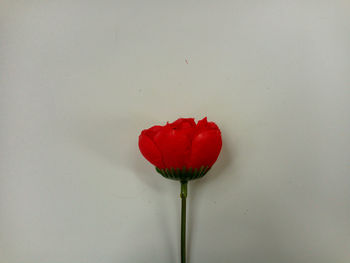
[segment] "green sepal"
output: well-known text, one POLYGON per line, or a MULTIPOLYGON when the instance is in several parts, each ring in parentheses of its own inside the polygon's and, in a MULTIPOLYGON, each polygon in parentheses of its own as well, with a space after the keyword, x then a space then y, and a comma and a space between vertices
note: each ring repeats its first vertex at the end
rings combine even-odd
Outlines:
POLYGON ((178 168, 169 168, 161 169, 157 167, 155 167, 156 171, 161 174, 164 178, 180 181, 188 181, 200 178, 202 177, 209 171, 210 167, 208 166, 202 166, 198 169, 199 168, 193 168, 195 169, 191 168, 193 167, 187 168, 184 166, 182 169, 178 168))

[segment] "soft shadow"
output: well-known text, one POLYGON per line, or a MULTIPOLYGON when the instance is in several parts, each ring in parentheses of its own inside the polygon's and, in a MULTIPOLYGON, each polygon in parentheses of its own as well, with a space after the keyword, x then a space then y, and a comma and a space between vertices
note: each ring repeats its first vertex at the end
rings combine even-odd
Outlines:
POLYGON ((141 154, 138 147, 138 137, 142 129, 138 120, 141 118, 122 118, 115 116, 100 116, 99 118, 79 119, 74 121, 72 125, 74 128, 73 132, 70 134, 75 143, 96 155, 98 157, 116 168, 116 171, 122 167, 130 171, 141 181, 149 187, 156 191, 160 191, 161 188, 159 180, 157 180, 157 174, 153 166, 146 161, 141 154))
POLYGON ((93 153, 102 159, 117 167, 125 164, 121 163, 120 154, 121 151, 126 148, 127 139, 125 135, 125 130, 128 130, 132 124, 126 119, 120 118, 113 116, 101 116, 98 118, 82 118, 76 119, 72 125, 75 128, 72 132, 74 142, 79 144, 80 146, 93 153))
MULTIPOLYGON (((140 152, 138 146, 138 136, 143 128, 139 126, 143 124, 142 118, 138 116, 127 118, 122 118, 114 116, 101 116, 98 118, 91 118, 75 120, 70 126, 74 128, 69 135, 74 143, 92 153, 109 164, 115 167, 116 171, 122 167, 128 169, 140 181, 159 195, 158 205, 162 207, 167 206, 161 196, 163 193, 164 179, 156 171, 153 165, 146 161, 140 152)), ((172 222, 167 219, 167 214, 161 212, 158 216, 158 226, 163 236, 163 242, 168 249, 169 262, 176 262, 175 244, 176 240, 171 234, 170 230, 176 226, 170 226, 168 222, 172 222)))

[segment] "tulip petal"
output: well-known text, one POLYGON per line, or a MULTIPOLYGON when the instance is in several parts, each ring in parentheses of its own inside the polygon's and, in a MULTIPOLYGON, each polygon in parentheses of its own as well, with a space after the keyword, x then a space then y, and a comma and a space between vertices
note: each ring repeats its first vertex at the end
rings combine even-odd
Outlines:
POLYGON ((221 150, 222 144, 221 134, 219 129, 208 129, 210 130, 205 130, 201 132, 195 136, 192 142, 192 149, 190 158, 187 167, 198 168, 202 166, 207 166, 211 167, 217 159, 221 150))
POLYGON ((189 158, 191 150, 191 141, 186 132, 187 131, 181 130, 173 129, 167 126, 155 135, 154 141, 161 153, 164 164, 167 168, 181 168, 186 165, 189 158))
POLYGON ((139 137, 139 148, 142 154, 148 161, 154 165, 159 168, 165 168, 162 158, 161 154, 159 150, 153 141, 152 141, 143 131, 139 137))

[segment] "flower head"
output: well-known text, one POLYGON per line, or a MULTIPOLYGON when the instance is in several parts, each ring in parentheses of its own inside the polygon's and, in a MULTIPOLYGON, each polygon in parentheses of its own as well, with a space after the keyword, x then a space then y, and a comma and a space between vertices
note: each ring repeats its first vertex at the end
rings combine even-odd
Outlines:
POLYGON ((208 122, 206 117, 196 123, 193 118, 181 118, 172 123, 168 123, 162 127, 158 125, 142 131, 139 137, 139 147, 142 154, 147 160, 159 169, 199 169, 202 167, 210 168, 218 158, 222 145, 221 133, 217 125, 213 122, 208 122))

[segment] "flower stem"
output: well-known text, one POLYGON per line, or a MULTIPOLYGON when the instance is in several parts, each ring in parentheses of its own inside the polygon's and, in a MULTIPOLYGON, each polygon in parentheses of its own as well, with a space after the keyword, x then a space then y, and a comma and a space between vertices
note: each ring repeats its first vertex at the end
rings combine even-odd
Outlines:
POLYGON ((187 188, 187 181, 181 181, 181 191, 180 196, 182 200, 181 211, 181 263, 186 263, 186 208, 187 188))

